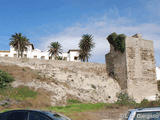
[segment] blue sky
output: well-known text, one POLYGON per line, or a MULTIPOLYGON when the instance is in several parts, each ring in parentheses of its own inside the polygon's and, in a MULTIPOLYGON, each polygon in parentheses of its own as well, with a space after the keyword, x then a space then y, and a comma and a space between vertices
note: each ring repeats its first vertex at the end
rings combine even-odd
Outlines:
POLYGON ((104 56, 109 50, 109 46, 106 39, 107 35, 112 32, 123 33, 130 36, 136 33, 141 33, 145 39, 153 40, 154 42, 156 65, 160 67, 160 6, 160 0, 0 0, 0 50, 9 50, 9 40, 10 36, 16 32, 20 32, 27 36, 37 49, 38 48, 45 51, 48 47, 50 42, 54 41, 58 41, 62 44, 64 52, 70 49, 78 48, 78 44, 80 39, 83 34, 88 33, 94 35, 94 39, 96 46, 93 50, 92 54, 93 54, 90 60, 91 62, 95 62, 104 63, 104 56))

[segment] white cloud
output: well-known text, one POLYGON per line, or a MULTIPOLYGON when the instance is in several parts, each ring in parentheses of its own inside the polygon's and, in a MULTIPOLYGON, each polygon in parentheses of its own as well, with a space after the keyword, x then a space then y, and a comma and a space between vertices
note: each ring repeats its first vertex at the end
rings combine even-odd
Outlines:
POLYGON ((66 50, 71 49, 78 48, 78 44, 80 40, 82 35, 87 33, 95 35, 94 36, 94 41, 96 46, 93 51, 93 55, 91 59, 91 61, 96 62, 100 62, 104 63, 104 56, 109 50, 109 45, 106 39, 106 38, 110 33, 115 32, 119 33, 123 33, 130 36, 135 34, 137 33, 141 33, 145 39, 153 40, 154 42, 155 47, 156 51, 160 50, 160 46, 159 48, 160 43, 160 39, 159 41, 160 35, 159 33, 160 29, 160 25, 156 24, 148 23, 132 25, 136 22, 124 17, 115 18, 117 19, 108 18, 106 14, 102 17, 97 19, 95 18, 91 18, 86 24, 80 23, 74 25, 65 29, 61 32, 60 33, 51 35, 47 37, 41 38, 42 43, 38 46, 44 49, 46 49, 51 42, 54 41, 58 41, 62 44, 64 51, 68 51, 66 50))

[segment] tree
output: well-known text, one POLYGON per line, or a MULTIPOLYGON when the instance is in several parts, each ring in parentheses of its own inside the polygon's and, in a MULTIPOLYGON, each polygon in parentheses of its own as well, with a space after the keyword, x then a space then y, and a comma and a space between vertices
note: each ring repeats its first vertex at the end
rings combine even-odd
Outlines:
POLYGON ((80 52, 79 59, 80 57, 81 61, 85 62, 86 60, 88 63, 88 60, 91 55, 91 53, 90 53, 93 48, 94 48, 95 44, 93 41, 93 36, 89 34, 85 34, 81 37, 83 38, 81 39, 79 44, 80 52))
POLYGON ((27 46, 29 45, 29 39, 26 37, 21 34, 23 33, 16 33, 12 35, 10 39, 10 44, 18 53, 18 57, 22 57, 21 58, 23 57, 23 52, 27 50, 27 46))
POLYGON ((59 55, 59 53, 62 53, 62 48, 61 50, 62 47, 60 43, 58 42, 51 42, 49 48, 49 53, 51 56, 52 59, 53 55, 55 59, 57 59, 59 55))

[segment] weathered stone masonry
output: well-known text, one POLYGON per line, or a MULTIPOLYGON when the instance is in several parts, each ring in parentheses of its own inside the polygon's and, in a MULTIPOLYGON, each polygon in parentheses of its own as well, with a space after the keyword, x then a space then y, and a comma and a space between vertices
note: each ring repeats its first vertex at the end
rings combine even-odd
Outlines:
POLYGON ((110 53, 106 54, 106 63, 108 74, 114 77, 118 82, 122 90, 125 91, 138 102, 139 102, 145 98, 150 100, 155 98, 155 95, 158 93, 156 79, 155 64, 154 53, 153 42, 151 41, 142 39, 141 35, 137 34, 131 37, 126 37, 125 42, 125 51, 126 52, 122 53, 118 51, 115 51, 112 45, 110 45, 111 49, 110 48, 110 53))

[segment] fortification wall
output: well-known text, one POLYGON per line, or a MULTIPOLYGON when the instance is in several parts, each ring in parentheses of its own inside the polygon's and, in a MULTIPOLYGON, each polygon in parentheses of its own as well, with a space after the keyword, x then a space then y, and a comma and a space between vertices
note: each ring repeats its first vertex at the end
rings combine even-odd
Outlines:
POLYGON ((139 102, 144 99, 146 99, 153 100, 158 92, 157 87, 156 77, 155 64, 154 52, 153 43, 152 41, 142 39, 141 35, 135 34, 137 35, 135 35, 131 37, 126 37, 125 42, 125 52, 123 53, 114 50, 114 49, 111 44, 110 54, 109 52, 106 56, 106 63, 108 74, 113 73, 116 79, 121 87, 121 89, 127 92, 128 92, 129 96, 133 97, 137 102, 139 102))
POLYGON ((26 81, 22 81, 21 79, 17 80, 13 83, 13 86, 25 85, 31 87, 38 89, 44 89, 50 93, 51 93, 51 100, 53 105, 56 104, 61 104, 67 101, 67 99, 77 99, 84 102, 89 102, 93 103, 100 102, 115 102, 117 99, 116 95, 117 95, 120 91, 121 90, 117 81, 110 77, 108 75, 106 71, 106 65, 104 64, 92 63, 72 62, 51 60, 40 60, 28 59, 8 58, 0 57, 0 64, 8 66, 11 65, 17 65, 21 67, 28 67, 36 71, 39 75, 43 77, 48 78, 47 81, 40 81, 39 79, 35 79, 26 81))
POLYGON ((127 88, 127 74, 126 59, 125 55, 126 57, 126 52, 122 53, 118 51, 115 51, 112 45, 110 45, 110 53, 106 54, 106 63, 107 71, 109 75, 110 76, 117 80, 122 90, 126 90, 127 88))
POLYGON ((140 101, 145 98, 149 99, 153 99, 155 95, 157 92, 156 72, 155 69, 155 62, 154 53, 153 42, 148 40, 145 40, 140 37, 127 37, 126 40, 126 52, 127 70, 127 78, 128 94, 136 99, 136 101, 140 101))

